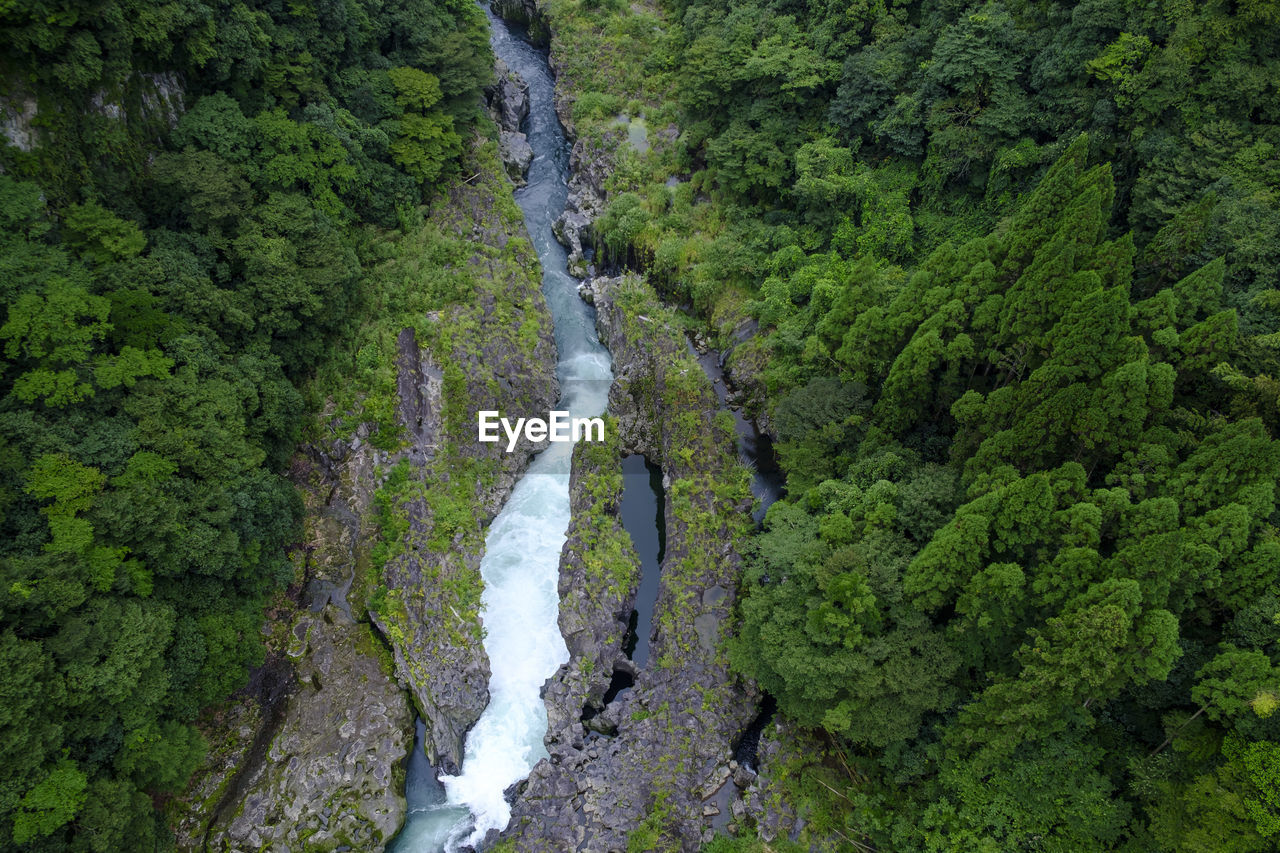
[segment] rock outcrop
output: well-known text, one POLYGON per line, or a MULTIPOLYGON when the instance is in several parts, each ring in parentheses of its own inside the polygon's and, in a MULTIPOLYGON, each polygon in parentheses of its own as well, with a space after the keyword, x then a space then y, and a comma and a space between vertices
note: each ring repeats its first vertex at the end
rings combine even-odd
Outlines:
POLYGON ((465 387, 455 388, 453 400, 446 399, 444 370, 429 352, 420 348, 409 330, 401 334, 398 360, 400 419, 411 435, 406 453, 424 488, 397 509, 405 514, 407 533, 397 553, 381 570, 388 604, 370 614, 392 646, 397 676, 408 685, 428 727, 424 745, 431 763, 445 773, 456 773, 461 765, 465 736, 488 703, 489 665, 484 653, 478 607, 484 529, 500 509, 527 466, 534 448, 524 437, 512 454, 497 444, 480 444, 475 440, 474 419, 480 409, 500 410, 514 417, 547 413, 557 401, 556 356, 551 319, 543 299, 537 259, 525 238, 519 212, 498 202, 494 182, 458 183, 432 214, 438 223, 474 240, 473 274, 488 285, 475 292, 466 306, 457 306, 434 320, 440 329, 474 328, 475 334, 451 340, 446 358, 465 387), (458 510, 464 495, 472 517, 443 540, 439 534, 439 508, 458 510), (452 436, 448 433, 449 405, 454 406, 452 436))
MULTIPOLYGON (((758 773, 747 772, 734 781, 740 790, 730 806, 726 828, 730 834, 743 835, 753 832, 766 843, 781 839, 794 840, 803 829, 805 823, 789 800, 786 789, 776 781, 784 775, 787 761, 794 761, 800 744, 779 726, 769 731, 762 737, 758 750, 758 773)), ((805 743, 815 754, 821 751, 817 745, 805 743)))
POLYGON ((295 458, 290 473, 305 499, 305 548, 294 554, 301 564, 299 581, 267 616, 267 663, 251 674, 250 685, 219 713, 222 720, 212 726, 214 749, 197 774, 175 829, 180 850, 238 851, 356 848, 379 851, 405 818, 402 763, 411 743, 414 713, 404 688, 390 674, 389 656, 368 624, 356 623, 348 598, 356 572, 366 563, 376 531, 367 517, 385 455, 368 444, 368 427, 362 425, 350 439, 308 444, 295 458))
POLYGON ((491 0, 490 7, 502 20, 521 28, 526 32, 531 43, 540 47, 546 47, 550 41, 550 31, 545 14, 535 0, 491 0))
MULTIPOLYGON (((571 274, 581 277, 591 273, 586 256, 594 247, 592 224, 605 210, 605 180, 613 167, 613 158, 604 141, 595 142, 580 136, 574 141, 570 154, 570 176, 565 210, 554 223, 553 230, 557 238, 568 250, 567 266, 571 274)), ((568 115, 561 107, 561 100, 557 94, 557 112, 568 133, 572 139, 571 123, 565 123, 568 115)))
POLYGON ((524 119, 528 116, 529 108, 527 85, 516 72, 512 71, 503 60, 497 59, 495 63, 495 82, 486 89, 486 97, 490 115, 502 130, 519 131, 524 119))
MULTIPOLYGON (((183 111, 185 92, 180 76, 171 70, 155 73, 134 73, 126 83, 126 89, 137 98, 117 92, 113 95, 102 89, 90 96, 88 106, 91 111, 105 118, 127 124, 162 123, 170 129, 175 128, 183 111), (125 106, 131 103, 140 105, 130 109, 125 106)), ((0 139, 24 152, 31 152, 39 143, 41 125, 36 119, 41 103, 16 80, 6 80, 8 89, 0 98, 0 139)))
POLYGON ((0 97, 0 131, 6 143, 15 147, 25 153, 33 151, 36 144, 36 130, 33 122, 38 110, 38 104, 33 96, 0 97))
POLYGON ((534 153, 524 134, 519 132, 511 132, 503 130, 499 132, 499 153, 509 176, 517 186, 526 184, 525 175, 534 158, 534 153))
POLYGON ((405 693, 383 673, 377 657, 360 648, 361 628, 332 603, 322 611, 299 619, 293 629, 291 655, 297 658, 296 675, 298 683, 263 760, 239 783, 244 794, 206 837, 206 850, 215 851, 382 849, 404 820, 403 759, 412 741, 412 713, 405 693))
MULTIPOLYGON (((371 610, 370 617, 390 643, 398 676, 408 684, 427 725, 426 750, 433 763, 450 773, 458 772, 466 733, 488 703, 489 666, 477 631, 462 625, 439 595, 428 594, 445 583, 478 570, 478 555, 468 553, 459 561, 446 554, 432 554, 422 545, 432 529, 433 513, 425 497, 417 497, 402 507, 407 517, 409 542, 402 555, 383 566, 382 581, 400 606, 391 612, 371 610)), ((442 394, 443 374, 429 353, 419 346, 413 329, 404 329, 397 340, 397 379, 401 423, 411 438, 405 451, 415 471, 433 463, 441 443, 443 401, 442 394)))
POLYGON ((383 664, 369 624, 356 624, 347 598, 358 566, 365 562, 375 532, 367 517, 383 455, 367 443, 368 427, 363 425, 349 441, 316 442, 299 450, 289 473, 305 499, 305 547, 294 553, 299 566, 298 582, 271 608, 265 625, 267 661, 250 675, 250 684, 205 723, 213 749, 195 776, 175 825, 177 847, 184 850, 240 851, 297 849, 304 838, 308 849, 322 850, 357 844, 363 849, 380 850, 405 814, 400 767, 412 738, 413 713, 406 693, 383 664))
POLYGON ((524 185, 524 176, 535 155, 521 128, 529 109, 527 86, 517 73, 508 68, 500 58, 495 65, 495 83, 485 90, 489 112, 499 129, 498 143, 500 156, 509 177, 518 185, 524 185))
POLYGON ((250 686, 203 724, 215 748, 196 775, 182 806, 174 806, 178 847, 185 850, 380 850, 404 821, 403 762, 413 740, 415 709, 426 722, 425 751, 436 767, 449 772, 460 766, 465 735, 487 704, 489 671, 477 609, 460 606, 456 590, 465 589, 478 601, 484 531, 527 466, 533 448, 524 440, 515 451, 474 441, 475 410, 496 408, 520 417, 549 410, 558 396, 551 320, 541 293, 538 264, 495 157, 478 153, 482 179, 457 183, 429 212, 429 225, 475 248, 464 262, 476 293, 416 322, 433 331, 429 342, 407 327, 395 338, 398 448, 380 450, 368 423, 299 448, 290 472, 306 504, 303 546, 297 551, 298 580, 267 615, 267 663, 252 674, 250 686), (407 469, 415 485, 394 509, 405 531, 391 540, 378 526, 374 497, 396 467, 407 469), (378 572, 370 567, 379 542, 392 554, 378 572), (440 529, 451 531, 440 545, 440 529))

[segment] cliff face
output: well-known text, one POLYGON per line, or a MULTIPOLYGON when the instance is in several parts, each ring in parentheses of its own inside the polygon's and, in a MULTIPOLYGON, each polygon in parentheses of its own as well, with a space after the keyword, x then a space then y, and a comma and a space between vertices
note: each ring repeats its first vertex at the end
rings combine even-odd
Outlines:
POLYGON ((572 658, 547 685, 549 760, 539 763, 518 795, 507 834, 518 850, 626 850, 630 836, 651 848, 697 850, 710 826, 716 796, 729 781, 732 746, 755 714, 756 696, 730 675, 722 647, 737 592, 740 559, 732 544, 749 518, 748 476, 733 454, 732 427, 719 414, 717 398, 677 329, 648 286, 635 279, 594 279, 590 284, 601 336, 613 353, 616 382, 609 401, 619 439, 612 460, 576 454, 573 482, 574 519, 561 563, 562 624, 572 658), (622 653, 622 639, 638 582, 633 556, 610 560, 610 531, 617 531, 616 503, 621 481, 599 476, 606 465, 617 471, 618 453, 642 453, 662 467, 666 489, 667 535, 648 666, 637 669, 622 653), (621 693, 586 723, 580 719, 585 705, 599 706, 615 669, 635 673, 635 688, 621 693))
POLYGON ((458 185, 439 215, 460 234, 471 234, 479 250, 468 260, 474 276, 490 284, 472 295, 472 303, 431 321, 436 334, 430 351, 422 351, 402 333, 399 363, 401 415, 413 437, 407 455, 421 479, 395 511, 404 513, 406 532, 397 553, 381 570, 387 605, 371 610, 375 622, 393 646, 397 676, 410 687, 427 723, 426 751, 433 764, 446 773, 459 772, 465 735, 488 703, 489 666, 483 650, 479 608, 484 532, 527 466, 533 447, 524 440, 509 455, 501 445, 476 442, 475 412, 486 408, 525 417, 552 409, 558 396, 551 320, 542 297, 538 261, 523 234, 521 219, 493 198, 494 181, 458 185), (446 371, 456 376, 450 397, 446 371))
POLYGON ((370 445, 363 427, 348 441, 315 442, 301 449, 292 463, 291 477, 298 485, 306 506, 304 546, 294 555, 299 565, 298 581, 267 617, 268 661, 251 676, 250 685, 205 728, 213 751, 195 777, 175 827, 179 849, 223 851, 256 850, 278 844, 294 849, 329 850, 343 845, 379 851, 404 819, 403 758, 412 742, 413 710, 403 687, 390 676, 389 654, 349 600, 354 582, 368 564, 370 548, 379 534, 369 515, 379 467, 387 455, 370 445))
MULTIPOLYGON (((610 443, 576 447, 571 485, 572 517, 560 565, 560 624, 571 658, 544 686, 549 725, 545 743, 550 754, 515 791, 511 824, 501 838, 517 851, 609 851, 629 848, 696 850, 711 833, 712 821, 734 800, 732 746, 755 716, 758 696, 729 673, 722 645, 730 626, 741 563, 733 544, 750 523, 749 473, 736 461, 734 430, 672 316, 642 280, 594 279, 583 287, 584 298, 596 305, 598 334, 612 354, 615 382, 610 397, 610 443), (666 544, 647 665, 640 669, 625 656, 623 645, 639 582, 638 561, 617 513, 621 493, 620 458, 638 452, 662 467, 665 492, 666 544), (634 676, 634 687, 620 692, 609 690, 615 673, 634 676)), ((592 221, 603 211, 614 152, 626 137, 585 138, 575 135, 571 117, 574 82, 566 77, 553 37, 549 62, 557 75, 555 110, 573 143, 568 203, 554 230, 569 252, 570 273, 587 274, 592 221)), ((495 11, 530 19, 544 14, 532 0, 494 4, 495 11)))
POLYGON ((404 819, 403 758, 412 743, 412 712, 406 695, 383 671, 370 646, 372 637, 332 604, 317 614, 309 613, 296 621, 292 630, 295 684, 266 752, 250 756, 252 762, 235 787, 239 802, 229 802, 204 840, 208 851, 255 850, 279 844, 293 849, 328 850, 343 846, 370 850, 381 849, 404 819))
POLYGON ((499 128, 498 139, 499 153, 508 175, 518 187, 526 184, 524 176, 533 160, 535 154, 521 129, 522 123, 529 113, 529 103, 526 83, 499 58, 495 67, 495 83, 486 91, 490 115, 499 128))
POLYGON ((548 46, 550 39, 550 32, 545 17, 536 0, 492 0, 490 6, 494 12, 506 22, 524 29, 532 43, 541 47, 548 46))
MULTIPOLYGON (((88 100, 88 108, 98 115, 126 124, 158 123, 173 128, 183 112, 184 87, 180 76, 171 70, 157 73, 136 73, 129 79, 125 92, 117 92, 114 97, 103 91, 96 92, 88 100)), ((26 91, 19 81, 8 80, 5 95, 0 95, 0 135, 6 143, 24 152, 31 152, 40 144, 42 131, 36 119, 40 111, 40 101, 35 94, 26 91)))
POLYGON ((425 719, 427 757, 444 772, 457 772, 466 733, 487 704, 489 668, 481 641, 479 566, 486 529, 528 464, 532 447, 522 442, 513 453, 475 440, 475 411, 492 408, 517 417, 548 411, 558 396, 551 320, 541 294, 540 270, 494 145, 478 149, 469 170, 427 213, 426 228, 466 247, 466 256, 408 258, 389 274, 424 277, 463 274, 473 289, 445 311, 406 317, 393 346, 398 441, 392 450, 366 423, 344 434, 331 410, 321 416, 322 436, 299 450, 290 472, 307 505, 305 539, 297 553, 298 580, 267 618, 268 659, 246 689, 205 725, 213 751, 194 779, 175 821, 180 848, 194 850, 381 850, 404 821, 403 762, 412 742, 415 711, 425 719))

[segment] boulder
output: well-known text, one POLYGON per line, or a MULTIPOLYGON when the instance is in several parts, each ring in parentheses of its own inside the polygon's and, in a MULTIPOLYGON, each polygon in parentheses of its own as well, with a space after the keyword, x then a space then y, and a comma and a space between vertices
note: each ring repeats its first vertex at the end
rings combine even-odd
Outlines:
POLYGON ((499 154, 509 177, 519 186, 525 183, 524 177, 534 158, 534 153, 524 133, 501 130, 499 134, 499 154))
POLYGON ((508 68, 502 60, 498 59, 495 65, 495 82, 485 90, 486 98, 490 114, 501 130, 518 133, 529 111, 529 104, 526 84, 517 73, 508 68))

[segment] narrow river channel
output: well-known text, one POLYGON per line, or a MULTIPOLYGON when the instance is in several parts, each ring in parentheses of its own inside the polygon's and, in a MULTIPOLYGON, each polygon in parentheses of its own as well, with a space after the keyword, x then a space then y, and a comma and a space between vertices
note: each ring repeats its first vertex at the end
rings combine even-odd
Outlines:
MULTIPOLYGON (((468 736, 460 776, 443 776, 436 785, 430 766, 415 755, 407 776, 408 820, 392 847, 398 853, 438 853, 478 844, 490 830, 506 828, 511 814, 503 792, 547 755, 543 743, 548 722, 540 688, 569 656, 558 625, 558 564, 570 517, 569 484, 571 443, 552 444, 537 456, 489 528, 481 570, 485 585, 483 597, 484 646, 491 663, 490 703, 468 736)), ((610 355, 595 335, 593 310, 579 299, 576 280, 567 273, 565 252, 552 233, 552 224, 565 207, 570 151, 554 109, 554 80, 545 54, 517 35, 487 9, 494 53, 528 83, 530 112, 524 130, 535 155, 527 176, 528 184, 515 194, 543 270, 543 291, 554 322, 562 397, 559 407, 580 418, 604 412, 612 377, 610 355)))

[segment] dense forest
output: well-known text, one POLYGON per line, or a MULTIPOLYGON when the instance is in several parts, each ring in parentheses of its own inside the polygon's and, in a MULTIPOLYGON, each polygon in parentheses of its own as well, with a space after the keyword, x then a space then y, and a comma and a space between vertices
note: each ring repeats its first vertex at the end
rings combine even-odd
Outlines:
MULTIPOLYGON (((748 572, 730 662, 778 700, 779 720, 809 732, 816 786, 795 780, 815 837, 857 851, 1270 851, 1280 840, 1280 2, 834 0, 549 0, 548 20, 562 37, 608 48, 558 56, 580 135, 608 136, 622 112, 674 131, 648 155, 619 152, 595 235, 599 263, 639 270, 734 351, 729 367, 753 414, 775 434, 788 492, 743 544, 748 572)), ((301 502, 283 470, 326 392, 315 383, 370 308, 369 279, 484 125, 480 92, 493 75, 483 13, 471 0, 105 0, 90 4, 0 0, 0 89, 6 138, 0 159, 0 850, 161 850, 171 845, 163 811, 206 752, 195 719, 241 686, 262 655, 260 629, 269 596, 292 578, 301 502)), ((711 842, 719 852, 790 849, 742 837, 711 842)))
POLYGON ((297 541, 300 500, 282 473, 312 406, 309 376, 362 311, 362 280, 385 235, 422 218, 418 208, 455 165, 481 113, 480 90, 493 75, 484 16, 469 0, 368 3, 111 0, 90 4, 16 1, 0 4, 0 78, 11 145, 0 147, 0 348, 0 768, 0 849, 117 851, 163 849, 170 842, 160 806, 183 787, 206 746, 192 724, 200 710, 240 687, 261 655, 262 611, 270 593, 293 576, 286 550, 297 541))
MULTIPOLYGON (((662 34, 637 51, 633 29, 615 21, 604 37, 620 57, 630 48, 649 79, 575 69, 596 91, 579 100, 576 116, 587 123, 634 98, 650 102, 650 124, 673 120, 681 135, 656 165, 624 156, 597 239, 607 257, 639 269, 731 340, 744 312, 761 327, 730 364, 777 435, 789 492, 754 539, 733 664, 776 696, 783 719, 826 734, 828 773, 810 806, 838 846, 861 850, 1274 850, 1280 840, 1280 543, 1277 539, 1280 405, 1280 7, 1274 3, 950 2, 672 2, 662 5, 662 34)), ((785 849, 785 838, 764 848, 749 840, 717 842, 716 849, 785 849)), ((585 12, 560 14, 585 31, 585 12)))

